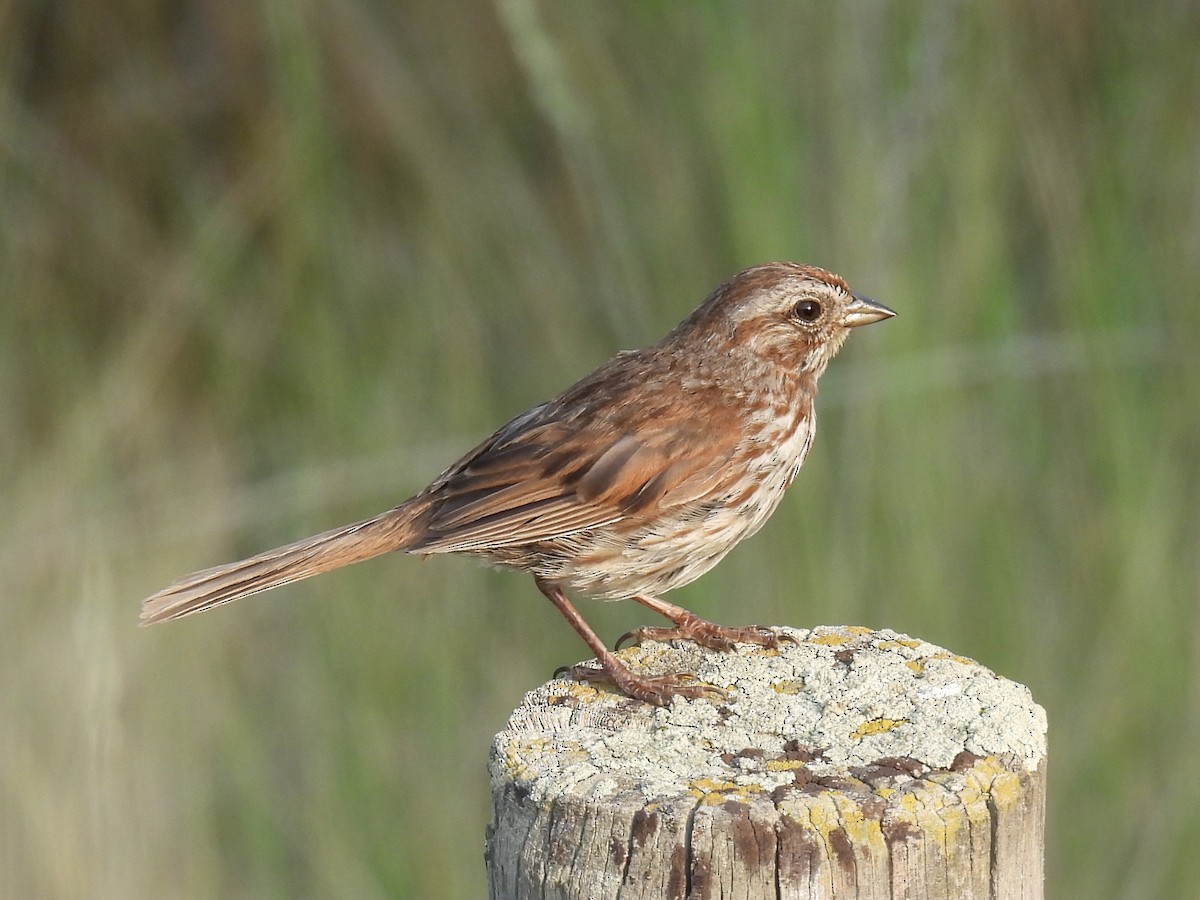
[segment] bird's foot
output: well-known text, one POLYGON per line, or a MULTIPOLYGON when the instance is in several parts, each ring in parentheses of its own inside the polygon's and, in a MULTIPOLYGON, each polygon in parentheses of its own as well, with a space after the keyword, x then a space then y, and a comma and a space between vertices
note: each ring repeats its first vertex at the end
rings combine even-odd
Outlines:
POLYGON ((708 699, 718 701, 729 700, 729 694, 718 687, 700 682, 693 673, 671 673, 653 676, 637 675, 614 656, 600 660, 600 665, 585 663, 563 668, 556 672, 556 677, 568 677, 575 680, 611 684, 627 696, 658 706, 670 705, 671 698, 678 696, 687 699, 708 699))
POLYGON ((617 640, 616 647, 620 648, 625 641, 631 640, 635 645, 647 640, 666 642, 677 640, 688 640, 706 648, 719 651, 731 651, 738 642, 776 650, 784 642, 796 642, 791 636, 760 626, 736 627, 724 626, 708 621, 685 610, 680 610, 678 615, 671 615, 674 625, 667 627, 641 627, 625 633, 617 640))

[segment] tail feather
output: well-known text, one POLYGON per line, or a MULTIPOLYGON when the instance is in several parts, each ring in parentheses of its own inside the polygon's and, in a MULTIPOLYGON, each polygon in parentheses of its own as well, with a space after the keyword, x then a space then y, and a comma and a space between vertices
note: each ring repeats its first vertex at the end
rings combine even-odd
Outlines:
POLYGON ((248 596, 408 546, 417 537, 412 514, 405 505, 372 518, 335 529, 235 562, 200 571, 186 576, 144 600, 140 617, 142 625, 150 625, 179 618, 248 596))

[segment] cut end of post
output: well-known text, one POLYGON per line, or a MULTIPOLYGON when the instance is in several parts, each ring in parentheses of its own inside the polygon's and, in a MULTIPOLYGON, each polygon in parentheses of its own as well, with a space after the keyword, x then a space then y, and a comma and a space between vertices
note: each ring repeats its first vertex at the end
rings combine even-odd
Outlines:
POLYGON ((651 642, 621 653, 630 667, 653 674, 685 670, 728 692, 729 701, 675 699, 669 707, 656 708, 589 684, 556 679, 529 693, 494 743, 491 765, 495 814, 487 851, 494 896, 537 896, 549 885, 587 887, 579 896, 650 897, 673 880, 697 887, 696 880, 789 886, 788 896, 870 896, 1041 897, 1046 717, 1027 689, 964 657, 895 632, 852 627, 823 627, 810 630, 779 629, 791 638, 775 650, 740 645, 732 654, 651 642), (542 834, 546 847, 526 838, 542 834))

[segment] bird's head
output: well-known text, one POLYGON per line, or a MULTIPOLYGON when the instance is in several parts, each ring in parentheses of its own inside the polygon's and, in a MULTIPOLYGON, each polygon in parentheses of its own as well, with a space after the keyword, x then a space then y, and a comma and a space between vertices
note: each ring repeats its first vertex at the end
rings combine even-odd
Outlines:
POLYGON ((771 360, 789 371, 818 376, 836 353, 852 328, 888 319, 896 313, 881 304, 851 291, 842 277, 817 267, 789 262, 775 262, 747 268, 725 282, 671 335, 677 339, 719 341, 728 345, 723 351, 735 354, 748 353, 771 360))

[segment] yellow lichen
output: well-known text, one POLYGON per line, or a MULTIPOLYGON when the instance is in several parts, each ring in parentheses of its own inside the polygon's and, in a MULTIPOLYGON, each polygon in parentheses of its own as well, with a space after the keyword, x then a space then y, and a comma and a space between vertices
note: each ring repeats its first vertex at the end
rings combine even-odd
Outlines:
POLYGON ((765 790, 762 785, 753 783, 741 784, 713 779, 705 777, 689 782, 689 794, 698 800, 700 805, 713 806, 732 800, 748 802, 756 795, 761 795, 765 790))
POLYGON ((881 650, 889 650, 901 648, 912 649, 918 649, 922 642, 910 639, 890 639, 881 641, 875 646, 881 650))
POLYGON ((872 629, 862 626, 846 626, 836 629, 818 629, 819 633, 813 632, 806 642, 819 645, 834 646, 844 644, 853 638, 874 633, 872 629))
POLYGON ((888 732, 903 724, 907 723, 908 719, 895 719, 879 718, 862 723, 850 736, 852 740, 859 740, 868 736, 888 732))
POLYGON ((823 634, 814 636, 809 638, 808 642, 814 644, 826 646, 834 646, 844 644, 849 640, 851 636, 846 634, 832 632, 828 632, 823 634))
POLYGON ((606 695, 614 693, 616 689, 606 686, 598 687, 589 682, 569 680, 564 680, 562 687, 556 687, 556 694, 550 699, 551 705, 555 698, 573 697, 583 702, 590 702, 606 695))
POLYGON ((883 852, 883 838, 878 819, 864 814, 862 807, 854 798, 842 793, 831 791, 815 797, 807 805, 808 820, 828 844, 833 832, 841 832, 853 845, 874 847, 883 852))
POLYGON ((694 791, 704 794, 737 790, 740 787, 736 783, 704 777, 690 782, 689 787, 694 791))
POLYGON ((992 802, 999 811, 1007 811, 1016 806, 1020 801, 1022 793, 1022 784, 1019 776, 1006 770, 996 776, 992 781, 990 787, 990 797, 992 802))
POLYGON ((772 772, 795 770, 803 768, 805 764, 803 761, 791 759, 772 759, 767 761, 766 766, 767 771, 772 772))
POLYGON ((979 666, 979 662, 963 656, 942 651, 930 655, 929 659, 946 660, 953 661, 964 665, 973 666, 979 666))
POLYGON ((779 694, 790 695, 794 695, 802 693, 806 684, 803 679, 786 679, 771 683, 771 688, 779 694))

